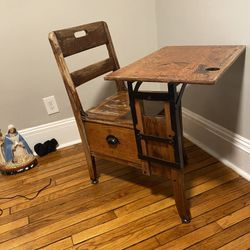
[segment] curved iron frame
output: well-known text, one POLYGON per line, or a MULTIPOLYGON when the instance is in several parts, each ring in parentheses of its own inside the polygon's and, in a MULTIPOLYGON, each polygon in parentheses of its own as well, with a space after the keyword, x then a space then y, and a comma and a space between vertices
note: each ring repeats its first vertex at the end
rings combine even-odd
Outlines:
POLYGON ((179 169, 184 167, 183 137, 183 131, 181 109, 181 99, 185 90, 186 84, 182 84, 181 88, 178 94, 177 89, 177 83, 168 83, 168 92, 149 92, 139 91, 140 86, 142 85, 142 81, 137 81, 133 89, 133 82, 127 82, 129 97, 131 111, 136 141, 138 153, 138 158, 145 160, 159 163, 167 167, 173 167, 179 169), (171 125, 173 130, 175 134, 172 139, 155 136, 143 134, 141 131, 136 128, 137 123, 137 119, 135 105, 135 99, 155 101, 169 101, 170 105, 171 125), (172 144, 174 147, 175 158, 175 162, 166 161, 166 160, 145 155, 144 155, 142 151, 141 140, 149 140, 158 141, 162 143, 172 144))

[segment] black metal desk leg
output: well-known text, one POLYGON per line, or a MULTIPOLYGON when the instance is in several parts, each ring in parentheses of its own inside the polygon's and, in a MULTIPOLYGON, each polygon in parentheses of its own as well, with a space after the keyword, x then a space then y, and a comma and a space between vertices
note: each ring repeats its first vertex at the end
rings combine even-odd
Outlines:
POLYGON ((183 152, 184 154, 183 145, 183 133, 182 129, 181 110, 181 98, 184 91, 185 86, 184 84, 178 96, 176 89, 176 85, 170 83, 168 86, 168 90, 170 98, 170 102, 171 118, 172 128, 175 133, 175 154, 176 160, 180 162, 180 169, 172 168, 171 171, 171 179, 173 187, 174 197, 176 202, 176 206, 180 217, 183 223, 189 223, 191 219, 190 209, 189 208, 189 204, 185 196, 184 170, 184 161, 183 152))
POLYGON ((176 169, 172 168, 171 171, 171 179, 173 187, 173 191, 177 209, 180 217, 183 223, 188 223, 191 221, 191 217, 188 200, 186 199, 185 194, 184 176, 183 169, 176 169))

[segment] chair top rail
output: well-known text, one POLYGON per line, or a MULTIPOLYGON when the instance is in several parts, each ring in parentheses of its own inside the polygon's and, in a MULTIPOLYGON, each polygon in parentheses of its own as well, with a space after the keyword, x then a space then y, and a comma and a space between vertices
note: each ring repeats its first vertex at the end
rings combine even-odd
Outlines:
POLYGON ((89 24, 79 26, 66 29, 59 30, 54 32, 57 38, 60 47, 64 57, 67 57, 78 53, 89 49, 103 45, 108 43, 108 40, 105 29, 105 22, 101 21, 102 22, 97 22, 89 24))

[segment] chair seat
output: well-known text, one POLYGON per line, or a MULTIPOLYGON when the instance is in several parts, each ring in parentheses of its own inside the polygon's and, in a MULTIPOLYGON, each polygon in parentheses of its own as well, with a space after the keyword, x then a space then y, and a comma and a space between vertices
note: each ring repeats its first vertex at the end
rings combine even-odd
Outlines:
POLYGON ((105 99, 97 106, 88 110, 86 113, 87 113, 87 117, 83 119, 89 121, 96 122, 106 124, 113 124, 119 126, 129 127, 131 128, 133 127, 132 118, 130 111, 129 101, 128 94, 126 91, 120 91, 115 94, 105 99))

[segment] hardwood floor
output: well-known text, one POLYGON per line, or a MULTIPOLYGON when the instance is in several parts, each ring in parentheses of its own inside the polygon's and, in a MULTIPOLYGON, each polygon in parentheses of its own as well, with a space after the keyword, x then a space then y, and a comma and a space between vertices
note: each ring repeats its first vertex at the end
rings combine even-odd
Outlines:
POLYGON ((0 220, 0 249, 93 249, 134 249, 224 249, 250 249, 250 183, 187 140, 185 146, 188 157, 188 164, 185 177, 187 193, 191 206, 192 220, 190 224, 181 224, 175 206, 170 182, 158 177, 150 177, 142 175, 139 171, 133 168, 101 160, 97 163, 100 174, 99 184, 93 186, 89 180, 85 158, 80 145, 69 147, 39 159, 39 166, 29 171, 13 176, 0 176, 0 197, 6 197, 18 194, 32 196, 52 179, 52 183, 50 187, 40 193, 36 199, 30 201, 20 198, 9 200, 0 199, 0 207, 4 210, 0 220))

